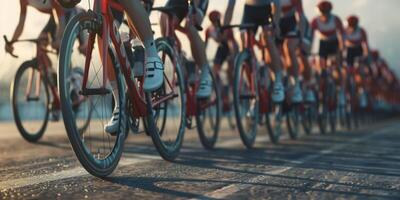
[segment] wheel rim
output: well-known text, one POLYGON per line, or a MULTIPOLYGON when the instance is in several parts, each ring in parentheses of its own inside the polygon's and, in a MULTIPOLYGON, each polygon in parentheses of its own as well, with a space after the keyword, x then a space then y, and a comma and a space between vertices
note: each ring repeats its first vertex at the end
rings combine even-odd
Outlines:
POLYGON ((35 137, 43 133, 48 119, 49 113, 49 95, 44 82, 43 79, 40 82, 40 73, 38 69, 30 65, 29 67, 22 69, 20 76, 16 78, 15 82, 13 86, 13 106, 15 118, 18 128, 22 129, 21 132, 29 137, 35 137), (28 86, 28 82, 32 82, 32 86, 29 90, 28 86))

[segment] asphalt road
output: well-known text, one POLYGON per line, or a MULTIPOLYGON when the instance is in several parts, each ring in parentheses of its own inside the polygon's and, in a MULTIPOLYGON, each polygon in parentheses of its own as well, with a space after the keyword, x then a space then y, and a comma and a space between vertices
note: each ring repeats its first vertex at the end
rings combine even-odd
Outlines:
POLYGON ((341 131, 335 134, 321 135, 315 133, 309 136, 302 135, 296 142, 285 138, 279 145, 273 145, 268 141, 266 129, 260 128, 255 149, 248 150, 242 145, 237 132, 223 126, 216 150, 208 151, 202 148, 195 131, 187 131, 184 145, 180 157, 174 163, 163 161, 158 155, 149 138, 144 135, 131 135, 128 139, 123 157, 116 171, 108 178, 103 180, 89 175, 80 165, 71 149, 62 123, 51 124, 43 139, 37 144, 26 143, 19 135, 13 123, 0 123, 0 199, 81 199, 85 198, 92 199, 207 199, 400 199, 400 120, 393 119, 368 125, 356 131, 341 131))

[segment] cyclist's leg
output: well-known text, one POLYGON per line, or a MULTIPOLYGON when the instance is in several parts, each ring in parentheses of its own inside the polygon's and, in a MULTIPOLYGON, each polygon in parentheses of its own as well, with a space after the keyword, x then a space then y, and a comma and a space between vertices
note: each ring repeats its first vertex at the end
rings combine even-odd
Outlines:
POLYGON ((283 75, 282 71, 283 69, 283 65, 279 51, 275 43, 274 35, 274 31, 269 27, 263 27, 263 36, 264 40, 266 43, 266 47, 269 53, 271 61, 272 68, 275 74, 276 79, 275 80, 273 92, 272 97, 274 102, 281 102, 284 100, 285 96, 284 88, 283 83, 283 75))
POLYGON ((284 42, 284 49, 285 57, 287 61, 289 67, 291 67, 291 71, 293 76, 295 80, 295 85, 293 91, 292 101, 295 102, 299 102, 303 101, 302 92, 299 81, 300 72, 300 66, 298 61, 297 52, 299 45, 299 39, 297 38, 286 38, 284 42))
POLYGON ((201 80, 200 87, 196 95, 199 97, 207 97, 211 95, 212 86, 212 82, 211 77, 209 73, 209 66, 205 49, 205 44, 200 35, 197 29, 192 25, 187 25, 186 28, 187 33, 188 37, 191 42, 190 45, 193 57, 195 61, 198 66, 201 66, 201 80))
POLYGON ((146 76, 143 87, 145 91, 153 91, 157 89, 162 86, 163 80, 163 64, 161 60, 158 55, 156 45, 154 39, 148 14, 142 4, 139 0, 119 0, 123 6, 139 37, 144 44, 145 52, 145 64, 146 76))

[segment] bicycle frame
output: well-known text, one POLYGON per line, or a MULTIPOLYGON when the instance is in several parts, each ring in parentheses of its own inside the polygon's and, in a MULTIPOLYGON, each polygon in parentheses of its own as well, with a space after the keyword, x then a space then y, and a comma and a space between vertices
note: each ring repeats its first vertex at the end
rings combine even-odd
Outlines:
MULTIPOLYGON (((104 66, 108 61, 108 57, 106 52, 113 53, 109 51, 110 47, 108 42, 110 39, 115 48, 116 56, 122 66, 118 66, 118 63, 113 63, 117 68, 120 67, 126 83, 128 97, 131 101, 134 108, 131 114, 136 117, 146 117, 148 113, 145 97, 145 94, 142 87, 133 80, 131 78, 131 65, 128 60, 127 55, 118 30, 118 26, 111 12, 111 9, 121 12, 125 12, 122 5, 116 2, 109 0, 97 0, 93 6, 93 10, 97 13, 101 13, 101 16, 103 16, 102 31, 104 43, 101 47, 103 54, 101 59, 104 66)), ((99 88, 87 88, 88 77, 91 57, 94 46, 96 33, 90 33, 89 38, 88 47, 86 51, 86 58, 82 89, 82 93, 85 95, 104 95, 110 93, 106 88, 108 77, 107 67, 103 67, 103 85, 99 88)), ((172 92, 154 101, 152 107, 158 106, 161 103, 176 96, 173 86, 176 80, 171 81, 167 79, 166 82, 171 89, 172 92)), ((139 81, 143 83, 144 79, 144 75, 139 81)), ((165 54, 162 59, 165 60, 165 54)))
MULTIPOLYGON (((46 80, 44 81, 50 82, 47 80, 49 69, 51 66, 50 60, 47 54, 48 53, 54 53, 42 47, 36 42, 37 44, 37 51, 36 55, 38 66, 39 73, 39 77, 36 80, 34 95, 33 97, 31 96, 32 92, 35 74, 34 70, 30 72, 25 94, 28 101, 35 101, 39 100, 40 94, 41 81, 46 80)), ((57 87, 55 85, 47 84, 47 87, 50 88, 50 91, 54 99, 54 104, 55 109, 59 110, 61 106, 60 102, 60 98, 57 91, 58 91, 57 87)))
MULTIPOLYGON (((255 34, 249 29, 247 29, 245 35, 246 40, 245 41, 245 51, 248 51, 250 54, 251 60, 250 62, 251 66, 244 69, 248 69, 246 70, 245 71, 246 75, 249 79, 251 84, 250 87, 251 97, 256 96, 256 93, 253 79, 257 80, 256 75, 257 77, 257 64, 255 60, 256 56, 254 51, 254 47, 256 46, 260 46, 255 39, 255 34)), ((259 96, 257 97, 259 102, 260 107, 259 108, 259 113, 263 114, 271 111, 270 105, 269 104, 270 100, 270 96, 267 88, 258 87, 259 96)), ((264 57, 265 49, 261 47, 263 57, 264 57)), ((260 81, 261 80, 258 80, 258 85, 260 81)), ((241 82, 240 80, 240 84, 241 86, 241 82)))

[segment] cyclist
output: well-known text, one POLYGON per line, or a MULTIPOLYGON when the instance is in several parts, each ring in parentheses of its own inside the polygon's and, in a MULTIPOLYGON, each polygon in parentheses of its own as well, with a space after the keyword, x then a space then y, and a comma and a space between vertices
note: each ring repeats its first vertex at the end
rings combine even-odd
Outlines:
POLYGON ((355 67, 354 66, 356 59, 359 59, 364 56, 365 58, 369 53, 369 48, 366 31, 361 27, 359 25, 359 19, 357 16, 353 15, 347 18, 347 26, 345 29, 344 42, 346 50, 346 61, 349 68, 355 67))
MULTIPOLYGON (((188 0, 170 0, 166 2, 166 6, 176 7, 176 11, 174 17, 174 25, 178 27, 178 30, 182 30, 188 37, 190 41, 190 45, 193 57, 197 65, 201 67, 200 84, 199 89, 195 95, 199 98, 206 98, 210 96, 212 91, 212 82, 210 74, 210 69, 207 58, 205 48, 205 44, 200 36, 198 31, 195 26, 195 24, 201 24, 205 13, 207 12, 208 4, 208 0, 197 0, 194 2, 196 6, 195 7, 196 10, 192 13, 191 20, 186 22, 184 27, 180 27, 180 24, 189 13, 189 5, 188 0)), ((167 21, 168 19, 166 14, 162 14, 160 21, 162 35, 165 35, 167 21)))
POLYGON ((300 38, 303 38, 304 32, 302 23, 304 22, 301 18, 304 14, 302 4, 302 0, 280 0, 281 15, 279 19, 280 33, 279 37, 278 42, 282 45, 284 58, 286 67, 290 67, 293 75, 295 79, 295 84, 293 89, 291 98, 292 102, 297 103, 302 102, 303 100, 302 90, 301 89, 299 80, 300 72, 299 74, 300 69, 298 60, 297 51, 300 46, 300 38))
POLYGON ((209 13, 209 19, 212 24, 206 29, 205 38, 205 42, 206 48, 210 39, 210 38, 219 44, 214 60, 214 64, 213 68, 215 72, 220 72, 222 65, 226 60, 228 63, 228 76, 229 84, 233 84, 233 72, 234 58, 238 51, 238 44, 234 37, 232 29, 228 29, 221 32, 221 13, 215 10, 209 13))
MULTIPOLYGON (((281 59, 280 54, 275 43, 274 35, 279 35, 280 29, 277 18, 279 20, 281 9, 273 9, 280 7, 280 0, 246 0, 243 13, 242 24, 254 24, 262 27, 263 34, 262 35, 264 41, 266 42, 265 46, 268 51, 270 56, 270 60, 265 60, 266 63, 271 62, 273 69, 275 73, 275 81, 272 96, 272 100, 275 102, 282 102, 285 98, 285 94, 284 87, 282 79, 283 73, 282 75, 283 64, 281 59)), ((226 22, 230 22, 233 12, 234 6, 237 0, 230 0, 228 6, 226 13, 225 20, 226 22)), ((245 40, 250 38, 245 37, 246 34, 242 34, 242 44, 246 44, 245 40)), ((255 34, 258 28, 258 27, 253 28, 255 34)))
MULTIPOLYGON (((329 1, 323 0, 317 6, 320 12, 320 16, 315 17, 312 21, 311 26, 313 32, 318 32, 320 37, 319 54, 319 66, 320 70, 326 69, 327 65, 327 61, 329 57, 334 57, 333 62, 337 64, 339 68, 341 63, 341 54, 343 47, 343 35, 344 31, 342 23, 339 17, 331 13, 333 6, 329 1)), ((342 72, 338 69, 339 73, 339 78, 341 81, 341 89, 339 94, 339 98, 340 105, 345 105, 345 95, 343 90, 345 85, 345 80, 342 76, 342 72)))
MULTIPOLYGON (((32 7, 41 12, 49 15, 50 17, 47 23, 41 32, 38 37, 39 42, 38 45, 46 48, 49 44, 49 40, 51 37, 51 44, 54 49, 58 50, 62 34, 66 24, 70 17, 72 15, 76 13, 81 12, 82 9, 78 8, 70 9, 64 9, 56 2, 52 0, 20 0, 20 16, 18 24, 11 39, 10 43, 7 43, 5 47, 5 51, 12 54, 14 50, 13 43, 19 39, 23 31, 26 19, 27 13, 27 8, 32 7)), ((53 108, 52 109, 54 112, 51 113, 52 120, 58 120, 59 116, 58 108, 52 103, 53 108)), ((53 70, 51 70, 50 84, 56 84, 56 72, 53 70)), ((82 42, 78 49, 82 52, 85 48, 82 42)), ((50 63, 50 60, 45 61, 50 63)))

